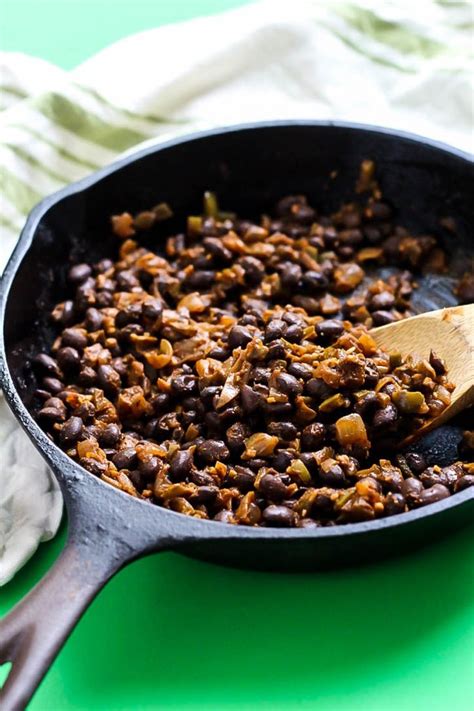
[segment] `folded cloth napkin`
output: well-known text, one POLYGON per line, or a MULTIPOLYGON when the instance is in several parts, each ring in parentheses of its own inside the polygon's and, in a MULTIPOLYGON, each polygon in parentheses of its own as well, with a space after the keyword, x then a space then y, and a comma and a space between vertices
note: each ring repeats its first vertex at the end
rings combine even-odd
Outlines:
MULTIPOLYGON (((341 119, 397 127, 439 139, 468 150, 472 148, 472 11, 470 2, 419 0, 336 2, 325 0, 283 2, 264 0, 227 13, 146 31, 117 42, 68 74, 43 61, 15 53, 3 53, 0 58, 0 194, 0 270, 4 267, 30 208, 45 195, 113 160, 117 155, 145 142, 206 127, 270 118, 300 118, 341 119)), ((55 535, 63 506, 56 483, 7 410, 4 401, 0 406, 0 584, 7 582, 35 550, 39 542, 55 535)))

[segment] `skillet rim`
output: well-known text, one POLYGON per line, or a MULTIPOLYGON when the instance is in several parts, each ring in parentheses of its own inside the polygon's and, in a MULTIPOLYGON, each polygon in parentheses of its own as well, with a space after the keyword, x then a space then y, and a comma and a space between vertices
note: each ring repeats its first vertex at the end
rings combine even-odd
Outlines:
POLYGON ((295 119, 252 122, 184 134, 165 140, 159 140, 119 158, 108 165, 46 197, 34 207, 28 215, 20 236, 1 277, 0 292, 0 383, 11 411, 43 458, 52 469, 60 485, 70 516, 74 506, 74 491, 69 481, 79 482, 88 487, 87 496, 98 486, 97 494, 108 498, 118 493, 122 498, 123 510, 128 506, 143 514, 151 509, 152 513, 133 525, 132 530, 138 532, 147 521, 155 520, 157 525, 169 524, 170 533, 175 532, 180 542, 185 543, 192 539, 208 540, 277 539, 286 541, 297 540, 316 541, 374 533, 383 529, 394 529, 456 508, 474 499, 474 487, 470 487, 439 502, 393 516, 364 522, 312 529, 294 529, 235 526, 193 518, 156 506, 150 507, 148 503, 130 496, 93 476, 70 458, 46 436, 23 403, 15 386, 7 361, 4 334, 5 312, 11 288, 17 272, 35 237, 39 224, 48 211, 64 199, 87 190, 108 176, 147 156, 175 146, 223 134, 279 128, 334 128, 378 136, 386 136, 422 145, 460 160, 474 168, 474 158, 470 153, 435 140, 412 133, 384 127, 341 121, 295 119))

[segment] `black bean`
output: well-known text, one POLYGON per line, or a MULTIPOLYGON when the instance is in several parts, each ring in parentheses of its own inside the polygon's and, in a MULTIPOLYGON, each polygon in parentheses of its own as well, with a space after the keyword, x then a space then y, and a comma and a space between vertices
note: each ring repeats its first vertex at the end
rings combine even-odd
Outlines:
POLYGON ((450 496, 450 492, 448 488, 442 484, 434 484, 433 486, 427 489, 423 490, 420 494, 418 499, 416 503, 418 505, 426 505, 438 502, 450 496))
POLYGON ((150 403, 152 406, 155 414, 160 414, 164 412, 168 408, 170 404, 170 396, 166 393, 159 393, 151 398, 150 403))
POLYGON ((54 320, 59 323, 63 326, 67 326, 74 322, 75 314, 75 309, 74 304, 72 300, 66 300, 63 304, 54 311, 52 315, 54 320))
POLYGON ((92 269, 88 264, 82 263, 83 264, 78 264, 72 267, 71 268, 68 273, 68 280, 73 284, 78 285, 85 281, 92 273, 92 269))
POLYGON ((86 347, 88 343, 88 339, 84 332, 80 329, 74 328, 68 328, 63 331, 61 335, 61 339, 63 346, 69 346, 76 349, 76 350, 81 351, 86 347))
POLYGON ((344 330, 344 326, 342 321, 335 319, 329 319, 317 323, 316 327, 316 331, 319 336, 324 339, 328 339, 332 340, 338 338, 342 334, 344 330))
POLYGON ((83 423, 80 417, 72 416, 63 425, 59 433, 59 439, 62 445, 68 447, 75 444, 82 436, 83 428, 83 423))
POLYGON ((305 390, 307 394, 316 399, 321 400, 325 399, 333 393, 323 380, 318 378, 312 378, 306 382, 305 386, 305 390))
POLYGON ((101 329, 103 324, 103 316, 101 312, 96 308, 92 307, 87 309, 85 319, 85 325, 88 331, 93 332, 101 329))
POLYGON ((457 492, 461 491, 469 487, 474 486, 474 475, 466 474, 458 479, 454 486, 454 491, 457 492))
POLYGON ((199 486, 215 486, 215 481, 213 477, 205 471, 193 470, 190 476, 192 482, 199 486))
POLYGON ((313 519, 309 518, 305 518, 300 520, 299 520, 296 525, 298 528, 313 529, 318 528, 322 525, 313 519))
POLYGON ((423 455, 413 452, 408 452, 405 456, 406 461, 409 467, 415 474, 419 474, 427 468, 427 464, 426 460, 423 455))
POLYGON ((135 448, 126 448, 116 453, 112 459, 113 464, 120 470, 125 469, 130 470, 134 469, 138 461, 138 460, 135 448))
POLYGON ((47 377, 43 378, 42 383, 43 387, 52 394, 56 394, 60 392, 64 389, 64 383, 57 378, 51 377, 47 377))
POLYGON ((202 505, 200 504, 209 505, 215 501, 219 492, 219 488, 214 485, 209 486, 203 486, 199 487, 198 491, 191 498, 191 500, 194 505, 202 505))
POLYGON ((61 373, 56 360, 49 355, 45 353, 41 353, 33 358, 33 363, 38 369, 51 375, 58 378, 61 376, 61 373))
POLYGON ((103 273, 107 271, 113 267, 114 265, 112 260, 108 258, 104 258, 97 262, 95 266, 95 271, 99 273, 103 273))
POLYGON ((260 479, 258 486, 259 492, 264 496, 273 501, 279 501, 286 497, 287 493, 287 487, 278 475, 266 474, 260 479))
POLYGON ((277 527, 291 527, 295 525, 297 520, 296 515, 292 510, 285 506, 275 505, 271 505, 264 509, 262 516, 264 521, 268 526, 277 527))
POLYGON ((285 450, 279 450, 270 460, 271 467, 277 471, 281 473, 285 472, 290 465, 294 457, 293 457, 291 453, 285 450))
POLYGON ((270 418, 283 418, 287 417, 291 414, 293 410, 293 405, 289 402, 265 402, 263 408, 266 414, 270 418))
POLYGON ((197 392, 197 380, 196 376, 188 374, 178 374, 172 376, 171 382, 171 386, 173 394, 179 396, 188 395, 197 392))
POLYGON ((320 311, 320 300, 317 298, 309 296, 305 296, 300 294, 297 294, 291 297, 291 303, 296 306, 303 309, 310 315, 318 314, 320 311))
POLYGON ((218 413, 214 411, 206 413, 204 419, 204 423, 207 433, 209 437, 220 437, 222 432, 223 427, 218 413))
POLYGON ((424 490, 422 483, 417 479, 413 478, 409 478, 404 481, 402 488, 402 492, 404 495, 407 502, 412 506, 418 504, 420 500, 421 495, 424 490))
POLYGON ((358 414, 360 414, 363 418, 373 413, 377 406, 378 402, 376 393, 369 391, 363 395, 359 398, 354 406, 354 411, 358 414))
POLYGON ((213 464, 218 461, 225 462, 229 457, 229 450, 223 441, 219 440, 206 440, 197 446, 196 452, 197 456, 204 462, 208 464, 213 464))
POLYGON ((303 327, 298 324, 293 324, 288 327, 285 337, 286 340, 292 343, 297 343, 301 341, 304 335, 304 331, 303 327))
POLYGON ((55 423, 64 422, 66 415, 66 410, 61 400, 57 400, 60 404, 60 406, 51 402, 53 398, 49 398, 39 412, 38 417, 45 421, 51 422, 55 423))
POLYGON ((140 304, 131 304, 118 312, 115 318, 115 323, 116 327, 122 329, 128 325, 133 323, 137 323, 140 319, 142 314, 142 309, 140 304))
POLYGON ((41 400, 46 400, 50 397, 51 393, 45 389, 37 388, 34 392, 34 397, 41 400))
POLYGON ((79 313, 84 312, 88 307, 93 306, 96 302, 95 283, 94 279, 90 278, 85 281, 76 289, 75 300, 75 306, 79 313))
POLYGON ((326 437, 326 427, 321 423, 313 423, 304 428, 301 433, 301 448, 305 451, 317 451, 322 445, 326 437))
POLYGON ((262 384, 266 386, 268 385, 268 381, 272 372, 270 368, 261 366, 255 366, 251 372, 250 378, 254 383, 258 384, 262 384))
POLYGON ((234 349, 239 347, 244 348, 252 339, 252 335, 246 327, 237 325, 232 327, 229 333, 228 340, 229 348, 234 349))
POLYGON ((89 366, 85 366, 80 370, 78 377, 78 381, 82 386, 86 387, 92 387, 96 384, 97 378, 97 373, 93 368, 89 366))
POLYGON ((307 290, 311 293, 315 293, 327 288, 329 284, 328 278, 321 272, 310 270, 303 275, 302 280, 302 289, 303 291, 307 290))
POLYGON ((181 450, 176 453, 171 461, 169 469, 169 476, 172 481, 184 481, 190 474, 193 467, 193 454, 188 450, 181 450))
POLYGON ((299 459, 301 460, 308 470, 312 475, 317 474, 318 470, 318 466, 313 452, 301 452, 299 455, 299 459))
POLYGON ((268 434, 279 437, 280 441, 290 441, 295 439, 297 435, 298 431, 296 427, 293 423, 284 421, 282 422, 275 421, 268 424, 267 430, 268 434))
POLYGON ((242 407, 245 412, 250 414, 254 412, 265 404, 265 397, 259 392, 251 387, 247 385, 243 385, 240 390, 240 395, 242 407))
POLYGON ((364 368, 364 385, 369 388, 375 387, 379 380, 379 372, 375 364, 371 363, 370 361, 366 361, 364 368))
POLYGON ((101 431, 99 440, 102 447, 108 447, 112 448, 117 445, 120 439, 121 433, 120 429, 118 425, 114 423, 110 423, 101 431))
POLYGON ((253 326, 258 327, 260 323, 260 319, 254 314, 249 313, 245 314, 239 319, 238 324, 241 325, 246 326, 250 325, 253 326))
POLYGON ((245 424, 241 422, 236 422, 227 429, 226 434, 226 438, 228 446, 234 454, 239 454, 245 449, 245 439, 249 437, 251 433, 250 428, 245 424))
POLYGON ((266 459, 262 458, 255 458, 248 461, 248 467, 252 469, 255 473, 258 473, 261 468, 267 466, 268 463, 266 459))
POLYGON ((97 293, 95 303, 98 308, 105 308, 113 306, 113 302, 114 300, 112 291, 104 290, 97 293))
POLYGON ((214 237, 206 237, 203 241, 204 246, 216 259, 221 261, 225 263, 231 261, 233 257, 232 252, 226 248, 221 239, 214 237))
MULTIPOLYGON (((268 351, 266 361, 280 360, 285 357, 285 346, 281 340, 274 340, 268 344, 268 351)), ((294 328, 299 328, 298 326, 294 328)))
POLYGON ((277 375, 276 380, 277 388, 281 393, 285 394, 290 397, 295 397, 303 392, 303 386, 301 382, 295 377, 286 372, 282 372, 277 375))
POLYGON ((282 338, 285 334, 287 329, 287 324, 283 320, 279 319, 272 319, 267 325, 265 329, 265 342, 270 342, 276 339, 282 338))
POLYGON ((243 411, 241 407, 232 403, 231 403, 224 408, 220 410, 218 414, 219 418, 223 425, 229 426, 233 422, 240 421, 243 415, 243 411))
POLYGON ((137 490, 141 492, 147 484, 147 480, 145 476, 142 475, 141 471, 138 470, 128 471, 128 477, 137 490))
POLYGON ((84 400, 86 401, 81 402, 78 406, 74 408, 74 415, 80 417, 84 422, 89 421, 95 416, 96 410, 94 404, 90 401, 84 400))
POLYGON ((249 491, 253 488, 256 475, 249 467, 245 467, 240 465, 236 465, 234 469, 236 475, 231 478, 232 485, 235 485, 243 494, 249 491))
POLYGON ((443 360, 431 349, 429 360, 430 364, 438 375, 442 375, 446 373, 446 366, 443 360))
POLYGON ((283 320, 289 325, 295 325, 304 326, 305 321, 301 314, 297 312, 291 311, 285 311, 282 316, 282 320, 283 320))
POLYGON ((135 288, 140 286, 140 283, 137 277, 130 271, 125 270, 118 273, 116 277, 118 289, 122 291, 130 291, 135 288))
POLYGON ((285 289, 290 289, 296 287, 301 279, 302 275, 302 270, 300 266, 291 262, 285 262, 279 265, 280 276, 280 280, 282 285, 285 289))
POLYGON ((222 361, 226 360, 229 356, 230 355, 230 351, 226 348, 219 346, 215 346, 209 353, 209 357, 214 359, 217 360, 222 361))
POLYGON ((247 256, 239 259, 238 262, 244 270, 246 283, 250 286, 256 286, 261 282, 265 273, 265 268, 260 260, 254 257, 247 256))
POLYGON ((377 411, 374 416, 373 421, 373 426, 376 428, 384 428, 389 426, 395 422, 398 418, 398 413, 397 408, 392 404, 390 404, 385 407, 377 411))
POLYGON ((323 486, 338 488, 345 486, 347 486, 347 480, 345 476, 344 472, 342 468, 339 464, 334 464, 329 468, 324 471, 321 467, 319 470, 319 478, 323 486))
POLYGON ((204 289, 204 290, 210 288, 214 281, 217 274, 213 271, 207 270, 196 270, 186 277, 186 285, 191 288, 199 290, 204 289))
POLYGON ((106 365, 99 365, 97 369, 97 376, 100 387, 102 387, 105 393, 113 397, 117 395, 121 386, 121 380, 119 375, 111 365, 104 364, 106 365))
POLYGON ((395 515, 404 512, 406 504, 404 496, 398 492, 391 492, 385 497, 384 512, 387 516, 395 515))
POLYGON ((143 303, 142 308, 142 314, 145 319, 151 322, 153 322, 156 327, 160 325, 162 320, 163 310, 163 306, 161 301, 157 299, 150 299, 143 303))
POLYGON ((391 293, 387 291, 377 294, 373 295, 369 302, 369 307, 375 311, 386 311, 394 306, 395 302, 395 296, 391 293))
POLYGON ((396 320, 396 317, 391 313, 387 311, 379 310, 381 311, 375 311, 371 314, 373 320, 374 326, 380 326, 392 323, 396 320))
POLYGON ((289 373, 294 376, 305 381, 309 380, 312 376, 313 368, 309 364, 293 362, 289 365, 288 370, 289 373))
POLYGON ((65 346, 57 351, 57 360, 60 367, 65 373, 68 373, 76 371, 79 369, 81 360, 79 354, 77 350, 69 346, 65 346))

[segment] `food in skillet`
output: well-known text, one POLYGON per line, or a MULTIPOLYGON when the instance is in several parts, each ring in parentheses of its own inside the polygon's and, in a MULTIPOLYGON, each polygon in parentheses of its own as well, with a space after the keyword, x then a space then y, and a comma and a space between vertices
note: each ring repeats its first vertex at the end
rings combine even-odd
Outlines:
POLYGON ((180 513, 230 524, 311 527, 371 520, 435 502, 474 484, 473 433, 465 433, 463 459, 449 467, 427 466, 420 454, 393 455, 394 444, 446 408, 453 388, 443 362, 433 351, 428 358, 379 350, 367 329, 412 315, 410 297, 416 286, 413 273, 420 269, 443 270, 446 257, 433 236, 415 236, 392 222, 392 210, 382 199, 370 160, 362 164, 356 199, 328 217, 316 211, 303 196, 287 196, 277 204, 274 216, 255 222, 220 211, 214 194, 205 194, 203 216, 188 216, 186 232, 171 236, 153 252, 139 244, 142 233, 152 240, 154 225, 172 214, 165 203, 134 216, 126 213, 112 217, 112 230, 122 240, 117 261, 105 258, 96 264, 76 264, 69 269, 70 299, 57 305, 52 314, 59 332, 50 352, 38 355, 34 363, 40 378, 38 420, 54 440, 89 472, 125 492, 180 513), (385 280, 367 275, 373 266, 396 266, 385 280))

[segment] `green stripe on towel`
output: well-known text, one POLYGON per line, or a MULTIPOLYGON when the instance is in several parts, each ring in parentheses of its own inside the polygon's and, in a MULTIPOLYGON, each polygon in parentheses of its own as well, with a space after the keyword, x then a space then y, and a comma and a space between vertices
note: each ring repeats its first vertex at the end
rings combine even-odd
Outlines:
POLYGON ((29 126, 20 123, 18 124, 11 124, 12 127, 19 129, 30 135, 37 140, 44 143, 56 151, 60 156, 89 170, 94 171, 101 167, 101 163, 95 163, 87 159, 83 158, 71 153, 66 149, 58 145, 49 139, 43 134, 39 133, 29 126))
POLYGON ((32 105, 50 120, 65 129, 69 130, 82 138, 95 143, 115 152, 123 151, 138 143, 142 142, 150 137, 137 131, 121 126, 114 126, 57 93, 51 92, 33 100, 32 105))
POLYGON ((39 202, 44 197, 4 167, 0 167, 0 191, 3 197, 7 199, 12 204, 23 214, 27 214, 35 204, 39 202))
POLYGON ((423 58, 432 58, 447 48, 443 44, 396 22, 391 22, 383 19, 370 10, 352 5, 335 6, 335 12, 351 26, 362 34, 404 54, 410 54, 417 55, 423 58))
POLYGON ((74 81, 75 86, 82 91, 90 95, 106 107, 114 110, 118 113, 122 114, 128 118, 148 121, 155 124, 175 123, 169 121, 165 118, 159 116, 132 111, 121 106, 119 106, 109 101, 98 92, 90 87, 74 81))
POLYGON ((49 168, 41 161, 37 159, 27 152, 18 146, 12 145, 7 145, 8 149, 23 160, 29 165, 39 170, 52 179, 62 185, 71 182, 69 178, 59 174, 49 168))

